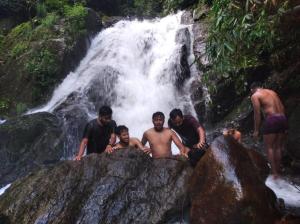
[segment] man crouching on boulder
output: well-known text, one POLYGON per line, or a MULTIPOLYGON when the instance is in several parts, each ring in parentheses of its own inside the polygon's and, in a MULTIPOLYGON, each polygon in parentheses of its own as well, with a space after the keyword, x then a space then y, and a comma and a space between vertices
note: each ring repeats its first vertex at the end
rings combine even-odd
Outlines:
POLYGON ((206 149, 208 148, 208 144, 206 142, 206 134, 203 126, 199 123, 197 119, 190 115, 184 115, 180 109, 176 108, 170 112, 170 117, 168 121, 169 128, 174 130, 178 133, 182 140, 182 142, 189 150, 187 154, 189 158, 191 164, 193 168, 204 154, 206 149))
POLYGON ((83 137, 80 146, 78 155, 75 158, 75 160, 81 160, 86 147, 87 149, 87 154, 107 152, 110 153, 113 151, 112 147, 116 141, 116 137, 114 133, 114 130, 116 126, 116 122, 112 118, 112 109, 107 106, 102 106, 99 110, 99 114, 98 118, 90 121, 85 127, 83 137))
POLYGON ((115 132, 118 137, 120 141, 113 147, 113 150, 116 150, 124 148, 131 147, 142 150, 143 151, 148 154, 152 153, 151 152, 151 149, 149 149, 143 146, 139 139, 132 137, 129 136, 129 130, 126 126, 122 125, 121 125, 116 128, 115 132))
POLYGON ((153 158, 162 158, 171 157, 172 155, 171 146, 172 140, 175 144, 179 149, 181 154, 186 156, 187 150, 178 137, 175 132, 168 128, 163 127, 164 123, 165 115, 161 112, 157 112, 152 115, 152 120, 154 127, 150 129, 149 129, 143 134, 142 143, 144 145, 148 142, 149 142, 153 158))

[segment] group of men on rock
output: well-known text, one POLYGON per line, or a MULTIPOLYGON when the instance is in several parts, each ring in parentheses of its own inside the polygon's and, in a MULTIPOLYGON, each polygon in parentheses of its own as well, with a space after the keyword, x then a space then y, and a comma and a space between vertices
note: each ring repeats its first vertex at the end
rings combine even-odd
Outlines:
POLYGON ((157 112, 153 113, 152 118, 153 127, 144 132, 141 142, 138 138, 130 137, 129 130, 126 126, 122 125, 117 126, 115 121, 112 118, 112 109, 107 106, 102 106, 99 110, 99 117, 91 121, 86 125, 78 154, 75 159, 80 161, 84 153, 86 147, 87 151, 87 154, 104 152, 111 153, 116 150, 123 148, 130 147, 136 148, 141 150, 148 154, 151 153, 153 158, 163 158, 172 156, 171 145, 173 141, 180 151, 180 154, 190 158, 192 165, 196 165, 196 163, 203 154, 207 147, 204 127, 191 115, 183 115, 181 109, 173 109, 170 113, 170 118, 168 122, 169 128, 164 127, 165 117, 162 112, 157 112), (177 134, 172 130, 174 130, 178 133, 182 140, 181 142, 177 134), (116 144, 116 136, 120 139, 116 144), (145 146, 148 141, 150 147, 145 146))
MULTIPOLYGON (((165 117, 162 112, 155 112, 152 117, 152 122, 154 127, 144 132, 141 142, 138 138, 130 137, 128 128, 124 125, 116 126, 116 122, 112 118, 112 109, 107 106, 102 106, 99 110, 99 117, 86 124, 78 155, 74 158, 80 161, 87 147, 87 154, 104 152, 111 153, 116 150, 128 147, 133 147, 141 150, 148 154, 151 153, 153 158, 163 158, 172 156, 171 145, 173 141, 179 149, 181 154, 189 158, 193 167, 202 156, 207 148, 205 131, 202 125, 192 115, 184 115, 180 109, 173 109, 170 113, 170 117, 168 121, 168 128, 164 127, 165 117), (116 143, 116 135, 118 136, 120 142, 116 143), (144 146, 149 142, 149 147, 144 146), (182 141, 181 142, 177 134, 179 135, 182 141)), ((251 84, 251 99, 254 110, 254 131, 253 136, 256 141, 259 133, 261 122, 261 110, 264 114, 265 118, 263 125, 262 130, 267 157, 271 165, 272 173, 275 179, 279 174, 280 168, 281 156, 284 146, 288 127, 283 104, 276 93, 272 90, 263 88, 257 83, 251 84)), ((241 133, 235 130, 228 130, 225 134, 231 136, 241 143, 241 133)))

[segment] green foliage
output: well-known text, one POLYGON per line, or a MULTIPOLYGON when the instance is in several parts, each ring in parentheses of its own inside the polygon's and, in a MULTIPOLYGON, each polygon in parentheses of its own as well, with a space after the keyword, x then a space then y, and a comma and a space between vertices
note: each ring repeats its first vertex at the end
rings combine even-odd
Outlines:
POLYGON ((43 26, 47 28, 51 28, 55 25, 59 18, 57 14, 54 11, 53 13, 49 13, 46 17, 41 20, 42 27, 43 26))
POLYGON ((47 13, 47 11, 46 4, 42 3, 38 3, 36 6, 36 15, 38 18, 42 18, 46 17, 47 13))
POLYGON ((27 110, 27 105, 24 103, 20 102, 16 104, 16 113, 17 115, 21 115, 23 113, 27 110))
POLYGON ((16 58, 23 54, 27 50, 28 46, 26 42, 20 42, 16 44, 12 49, 10 53, 10 55, 12 58, 16 58))
POLYGON ((184 1, 185 0, 165 0, 164 7, 165 11, 168 12, 176 11, 176 10, 180 9, 181 6, 184 1))
POLYGON ((7 109, 8 111, 9 105, 9 101, 6 99, 0 99, 0 113, 2 113, 6 111, 7 109))
POLYGON ((202 1, 210 1, 208 0, 164 0, 164 10, 165 14, 172 12, 176 12, 178 10, 182 10, 192 6, 192 7, 196 6, 196 4, 202 1))
POLYGON ((45 4, 47 8, 48 11, 60 11, 65 7, 63 6, 68 5, 68 0, 45 0, 45 4))
POLYGON ((43 49, 39 51, 35 51, 31 56, 30 60, 26 63, 25 68, 28 73, 32 76, 35 82, 35 90, 34 88, 35 97, 40 97, 39 95, 44 93, 47 89, 55 83, 56 79, 56 74, 58 70, 57 64, 58 64, 56 56, 47 49, 43 49))
POLYGON ((30 38, 32 30, 33 30, 32 26, 30 22, 26 22, 17 26, 9 33, 7 38, 5 39, 15 40, 26 39, 30 38))
POLYGON ((68 23, 66 30, 69 35, 70 39, 71 40, 69 40, 72 44, 76 38, 84 34, 85 34, 86 30, 85 29, 85 19, 88 13, 86 8, 82 5, 80 4, 76 4, 73 6, 66 5, 64 8, 64 15, 66 19, 67 25, 68 23))
POLYGON ((239 73, 245 69, 259 65, 262 59, 275 50, 276 43, 280 40, 278 25, 280 17, 286 7, 286 2, 276 8, 275 13, 270 14, 269 5, 266 4, 258 0, 247 0, 245 4, 238 1, 224 0, 214 0, 211 10, 211 23, 206 50, 210 61, 212 65, 212 69, 209 75, 213 74, 219 76, 226 78, 230 77, 235 79, 238 89, 244 87, 244 76, 242 75, 235 77, 236 74, 239 73))
POLYGON ((158 0, 154 1, 146 0, 134 0, 133 6, 134 8, 134 13, 140 16, 155 16, 159 15, 160 12, 162 12, 164 0, 158 0))

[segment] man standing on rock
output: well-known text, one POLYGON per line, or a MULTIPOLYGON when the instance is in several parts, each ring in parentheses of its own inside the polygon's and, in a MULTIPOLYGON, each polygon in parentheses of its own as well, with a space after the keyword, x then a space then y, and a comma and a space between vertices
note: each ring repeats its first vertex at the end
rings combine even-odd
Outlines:
POLYGON ((114 133, 114 130, 116 126, 116 122, 112 118, 112 109, 107 106, 102 106, 99 110, 99 117, 89 122, 85 127, 83 137, 80 146, 78 155, 75 158, 75 160, 81 160, 86 147, 87 149, 87 154, 96 153, 101 153, 105 151, 109 153, 113 151, 112 147, 116 141, 116 137, 114 133))
POLYGON ((172 140, 175 144, 179 149, 181 154, 186 156, 187 150, 178 137, 175 132, 168 128, 163 127, 165 119, 164 113, 160 112, 155 112, 152 117, 152 120, 154 127, 144 132, 142 139, 142 144, 144 145, 148 142, 149 142, 152 155, 153 158, 164 158, 172 156, 171 146, 172 140))
POLYGON ((189 150, 188 155, 192 166, 195 166, 200 158, 203 156, 208 146, 206 142, 206 136, 205 131, 203 127, 197 120, 197 119, 190 115, 183 115, 182 111, 180 109, 174 108, 170 113, 170 117, 168 121, 168 125, 169 127, 177 132, 181 138, 184 145, 189 148, 189 150))
POLYGON ((257 141, 261 122, 261 109, 264 114, 265 120, 262 129, 263 139, 264 137, 264 143, 268 159, 271 165, 272 173, 276 179, 280 173, 280 167, 282 152, 284 149, 285 141, 288 127, 288 123, 285 114, 284 106, 278 96, 275 92, 269 89, 265 89, 261 87, 258 83, 253 83, 251 86, 251 90, 252 94, 251 99, 254 110, 254 131, 253 136, 257 141))

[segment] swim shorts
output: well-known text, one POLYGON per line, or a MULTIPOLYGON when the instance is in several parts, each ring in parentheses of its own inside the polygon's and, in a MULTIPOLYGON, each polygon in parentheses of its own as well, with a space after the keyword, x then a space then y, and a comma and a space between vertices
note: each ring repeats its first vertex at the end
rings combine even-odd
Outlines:
POLYGON ((284 133, 286 132, 288 128, 288 124, 286 116, 281 114, 275 114, 267 116, 264 122, 262 131, 263 135, 270 134, 284 133))

